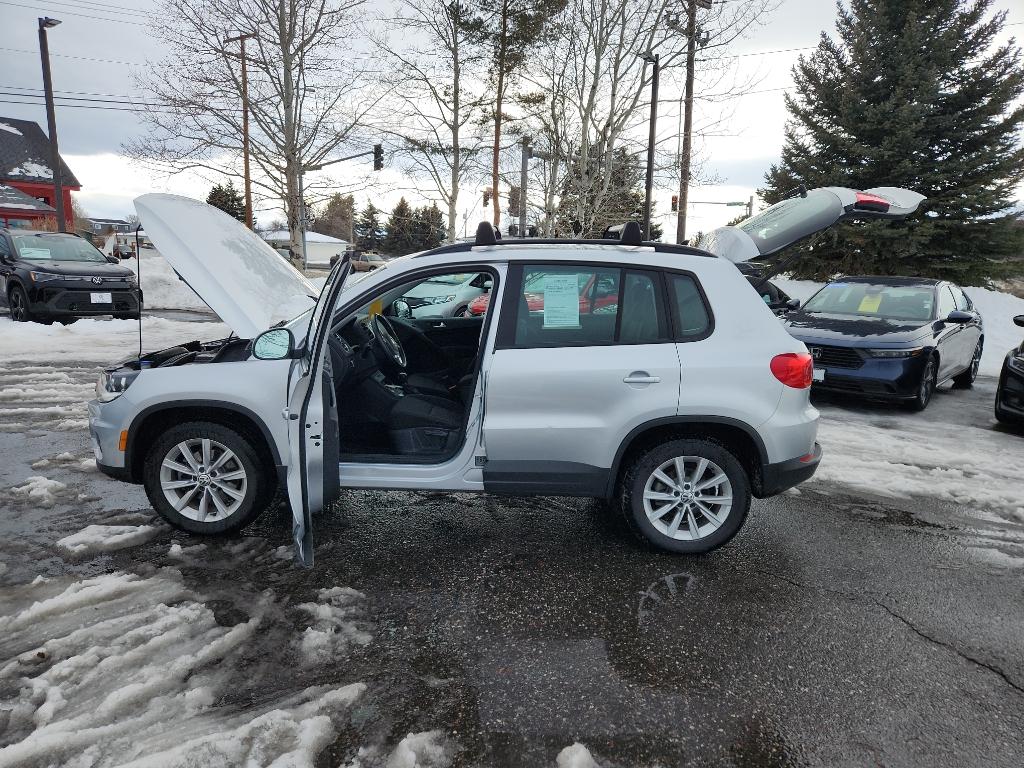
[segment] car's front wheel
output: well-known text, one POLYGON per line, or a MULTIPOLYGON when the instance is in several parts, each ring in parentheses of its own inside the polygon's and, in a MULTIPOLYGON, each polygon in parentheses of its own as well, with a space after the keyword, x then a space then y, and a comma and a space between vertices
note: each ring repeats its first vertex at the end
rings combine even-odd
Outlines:
POLYGON ((193 533, 208 535, 228 534, 239 530, 254 520, 267 508, 274 494, 275 486, 272 469, 267 467, 249 438, 225 426, 210 422, 191 422, 172 427, 163 433, 150 448, 143 467, 143 481, 150 503, 172 526, 193 533))
POLYGON ((725 544, 738 532, 748 512, 751 498, 749 479, 739 460, 722 444, 712 439, 673 439, 654 447, 639 457, 626 472, 620 486, 621 507, 627 523, 634 533, 657 548, 675 553, 696 554, 707 552, 725 544))
POLYGON ((20 285, 14 285, 11 289, 8 296, 8 302, 11 319, 15 322, 28 322, 35 319, 29 307, 29 301, 26 293, 20 285))
POLYGON ((937 381, 937 365, 935 356, 931 355, 926 363, 913 398, 907 402, 907 409, 914 411, 923 411, 929 404, 935 389, 937 381))

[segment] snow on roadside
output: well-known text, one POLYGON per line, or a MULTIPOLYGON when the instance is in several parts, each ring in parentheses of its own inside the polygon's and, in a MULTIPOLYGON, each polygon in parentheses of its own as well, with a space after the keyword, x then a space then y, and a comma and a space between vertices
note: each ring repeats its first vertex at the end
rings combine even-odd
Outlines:
MULTIPOLYGON (((964 291, 975 305, 984 320, 985 342, 980 370, 982 375, 999 376, 1006 352, 1019 345, 1024 337, 1024 330, 1013 324, 1013 318, 1024 313, 1024 300, 1011 294, 979 287, 965 287, 964 291)), ((778 277, 772 281, 790 296, 804 302, 825 284, 804 280, 794 280, 778 277)))
POLYGON ((251 653, 273 598, 265 593, 250 608, 250 619, 222 627, 211 609, 196 600, 175 569, 163 569, 148 577, 116 572, 81 581, 44 580, 5 589, 0 599, 0 698, 0 711, 5 713, 4 747, 0 749, 0 768, 32 764, 105 766, 262 765, 312 766, 318 754, 336 738, 340 724, 365 688, 364 684, 294 688, 275 701, 268 701, 265 688, 251 678, 251 653), (240 700, 246 705, 219 703, 249 686, 257 686, 240 700))
POLYGON ((59 539, 56 543, 57 547, 69 554, 80 557, 112 551, 144 543, 157 536, 161 529, 151 525, 99 525, 93 524, 76 533, 59 539))
MULTIPOLYGON (((0 319, 0 336, 3 340, 4 362, 31 361, 50 365, 64 361, 87 361, 108 365, 137 354, 139 349, 138 321, 86 318, 66 327, 57 323, 49 326, 35 323, 15 323, 5 316, 0 319)), ((143 351, 154 351, 192 340, 204 341, 227 337, 231 331, 221 322, 192 322, 143 316, 143 351)), ((13 369, 9 369, 12 374, 18 373, 13 369)))
POLYGON ((39 507, 48 508, 53 506, 57 502, 58 497, 66 493, 68 488, 66 484, 40 476, 29 476, 22 484, 15 486, 10 489, 12 495, 16 498, 39 507))
POLYGON ((199 297, 177 274, 159 252, 153 249, 142 249, 139 257, 122 261, 122 265, 130 267, 138 276, 141 270, 140 284, 144 297, 144 306, 148 309, 187 309, 210 311, 208 307, 199 297))
POLYGON ((324 665, 335 661, 348 650, 351 645, 368 645, 373 636, 362 629, 356 619, 360 611, 359 601, 365 598, 364 594, 346 586, 318 590, 318 603, 303 603, 297 607, 310 614, 315 621, 306 629, 301 638, 300 646, 303 662, 306 666, 324 665))
POLYGON ((400 741, 388 758, 386 768, 447 768, 452 764, 453 751, 447 740, 443 731, 438 730, 416 733, 410 733, 400 741))

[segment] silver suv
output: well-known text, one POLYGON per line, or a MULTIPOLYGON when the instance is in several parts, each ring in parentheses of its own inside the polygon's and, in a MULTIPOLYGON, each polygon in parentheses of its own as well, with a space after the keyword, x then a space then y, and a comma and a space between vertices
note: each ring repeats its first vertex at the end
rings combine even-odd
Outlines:
POLYGON ((99 468, 113 477, 144 484, 151 503, 170 524, 196 534, 223 534, 240 529, 264 511, 280 486, 287 488, 299 561, 313 564, 312 518, 347 487, 585 496, 616 500, 633 531, 658 548, 679 553, 702 553, 726 543, 743 524, 752 497, 768 497, 811 477, 820 461, 816 410, 808 403, 813 363, 803 344, 790 337, 735 264, 772 253, 847 216, 900 218, 914 211, 923 197, 905 190, 881 189, 863 193, 837 188, 784 201, 742 224, 711 232, 701 249, 642 241, 637 225, 626 225, 620 241, 501 240, 483 223, 475 240, 397 259, 348 280, 348 260, 339 261, 320 291, 236 220, 207 205, 171 195, 145 195, 135 202, 148 234, 171 265, 235 332, 225 340, 187 343, 127 361, 104 372, 89 407, 91 435, 99 468), (421 285, 468 275, 491 296, 484 316, 420 318, 409 304, 421 285))

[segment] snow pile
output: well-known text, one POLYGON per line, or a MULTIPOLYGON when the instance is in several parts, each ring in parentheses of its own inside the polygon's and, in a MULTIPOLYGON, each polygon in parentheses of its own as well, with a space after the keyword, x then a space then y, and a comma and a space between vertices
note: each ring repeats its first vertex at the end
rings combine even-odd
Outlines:
POLYGON ((94 525, 88 526, 77 533, 59 539, 56 543, 59 548, 72 555, 84 556, 117 550, 145 543, 155 537, 160 532, 157 527, 149 525, 132 526, 128 525, 94 525))
POLYGON ((208 307, 190 287, 180 279, 169 263, 154 249, 142 249, 141 254, 138 258, 124 260, 122 264, 128 266, 138 275, 141 269, 140 286, 143 292, 145 309, 185 309, 210 311, 208 307))
POLYGON ((338 723, 366 686, 301 688, 270 704, 263 689, 254 688, 233 703, 218 703, 254 685, 248 652, 256 641, 269 598, 258 600, 249 619, 229 627, 221 626, 210 610, 184 588, 179 572, 167 568, 149 578, 116 572, 68 584, 44 580, 6 590, 0 602, 0 689, 11 694, 0 706, 7 718, 0 767, 28 765, 147 766, 265 765, 312 766, 319 753, 338 736, 338 723))
POLYGON ((40 470, 52 466, 65 467, 76 471, 85 472, 94 472, 98 470, 95 458, 91 457, 79 457, 69 452, 64 452, 50 459, 44 458, 31 463, 30 466, 33 470, 40 470))
POLYGON ((438 730, 416 733, 410 733, 400 741, 389 757, 386 766, 390 768, 446 768, 452 764, 452 749, 448 743, 443 732, 438 730))
MULTIPOLYGON (((981 375, 998 376, 1001 370, 1004 357, 1009 350, 1019 345, 1024 337, 1024 330, 1013 324, 1013 318, 1024 313, 1024 300, 1011 294, 978 287, 965 287, 964 290, 984 319, 985 341, 980 371, 981 375)), ((793 280, 779 277, 772 280, 781 289, 792 297, 804 302, 825 284, 803 280, 793 280)))
POLYGON ((304 631, 300 643, 300 649, 303 661, 306 666, 327 664, 338 659, 352 645, 367 645, 373 636, 362 629, 356 619, 360 609, 356 602, 365 598, 364 594, 347 586, 318 590, 318 603, 305 603, 298 605, 299 609, 308 612, 315 622, 304 631))
POLYGON ((987 423, 976 427, 958 426, 954 447, 950 442, 948 423, 930 421, 926 414, 902 414, 894 408, 881 423, 876 411, 859 412, 837 407, 823 407, 823 416, 819 423, 818 439, 824 449, 824 457, 814 479, 834 482, 878 494, 897 497, 924 496, 944 498, 969 508, 998 510, 1006 517, 1024 523, 1024 500, 1020 458, 1022 450, 1021 438, 1013 433, 992 431, 987 423))
MULTIPOLYGON (((91 318, 78 320, 74 325, 64 326, 56 323, 50 326, 34 323, 14 323, 7 317, 0 317, 0 335, 4 340, 4 361, 44 361, 50 363, 65 361, 90 361, 107 365, 137 354, 139 348, 138 321, 91 318)), ((143 351, 158 350, 193 340, 211 340, 228 337, 230 330, 220 322, 199 323, 144 316, 143 321, 143 351)))
POLYGON ((556 757, 556 764, 557 768, 599 768, 587 747, 577 741, 575 743, 562 749, 556 757))
POLYGON ((16 497, 36 506, 49 508, 53 506, 58 500, 58 496, 67 491, 67 486, 63 483, 40 476, 29 476, 23 484, 11 488, 11 493, 16 497))
POLYGON ((0 121, 0 130, 12 133, 18 136, 23 136, 21 131, 15 127, 5 122, 0 121))

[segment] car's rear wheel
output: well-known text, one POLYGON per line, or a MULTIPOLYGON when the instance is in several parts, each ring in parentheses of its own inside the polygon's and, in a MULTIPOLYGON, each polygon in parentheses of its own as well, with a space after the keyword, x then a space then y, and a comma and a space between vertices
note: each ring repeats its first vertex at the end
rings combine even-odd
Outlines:
POLYGON ((916 411, 923 411, 929 404, 935 389, 937 381, 937 365, 935 355, 929 357, 922 374, 914 398, 907 403, 908 410, 916 411))
POLYGON ((274 494, 273 472, 264 462, 250 439, 230 428, 212 422, 192 422, 175 426, 163 433, 150 448, 143 467, 143 481, 150 503, 172 526, 193 533, 208 535, 228 534, 245 527, 267 508, 274 494))
POLYGON ((973 354, 970 366, 964 371, 953 378, 953 383, 956 388, 971 388, 977 377, 983 352, 983 340, 979 340, 973 354))
POLYGON ((750 506, 750 484, 746 473, 737 457, 722 444, 711 439, 673 439, 654 447, 639 457, 626 472, 620 485, 621 507, 626 521, 633 533, 656 548, 675 553, 696 554, 707 552, 725 544, 738 532, 744 521, 750 506))

